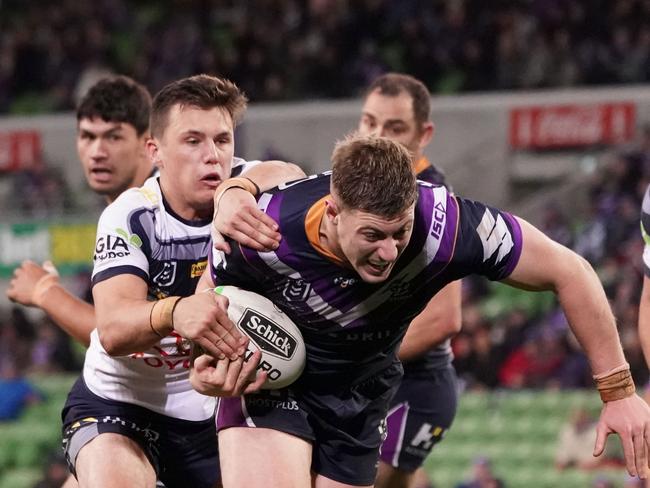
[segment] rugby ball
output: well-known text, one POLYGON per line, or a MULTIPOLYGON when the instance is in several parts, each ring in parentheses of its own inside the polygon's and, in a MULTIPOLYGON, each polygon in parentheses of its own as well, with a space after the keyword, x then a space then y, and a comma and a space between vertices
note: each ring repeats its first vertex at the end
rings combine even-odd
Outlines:
POLYGON ((295 381, 303 371, 306 360, 305 346, 301 333, 293 321, 267 298, 256 293, 233 286, 220 286, 215 288, 215 292, 228 298, 229 304, 227 311, 229 317, 244 334, 250 339, 245 356, 246 361, 256 350, 262 350, 262 356, 257 371, 267 371, 267 379, 262 388, 267 389, 276 389, 286 387, 295 381))

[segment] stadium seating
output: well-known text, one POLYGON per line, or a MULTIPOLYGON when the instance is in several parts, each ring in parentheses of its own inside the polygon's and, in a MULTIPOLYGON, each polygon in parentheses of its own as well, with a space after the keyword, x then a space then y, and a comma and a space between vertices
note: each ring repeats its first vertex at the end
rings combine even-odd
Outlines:
MULTIPOLYGON (((470 478, 473 458, 484 456, 492 460, 494 472, 504 481, 507 487, 546 488, 588 487, 593 479, 604 472, 591 473, 573 469, 558 471, 553 467, 558 434, 571 411, 578 406, 585 407, 594 413, 600 410, 600 400, 593 391, 528 391, 506 392, 501 391, 464 393, 461 397, 457 416, 451 429, 444 440, 427 460, 425 466, 436 488, 453 488, 460 482, 470 478)), ((603 473, 615 482, 623 480, 623 471, 616 469, 603 473)), ((613 438, 608 442, 618 442, 613 438)))
MULTIPOLYGON (((461 397, 459 409, 454 425, 443 442, 434 449, 425 466, 437 488, 454 488, 456 484, 470 476, 472 460, 478 456, 488 456, 493 462, 494 471, 510 487, 543 488, 588 487, 592 479, 602 473, 587 473, 576 470, 557 471, 553 466, 558 431, 574 407, 583 406, 595 412, 600 408, 599 396, 591 391, 525 391, 512 392, 494 391, 464 393, 461 397)), ((77 376, 57 375, 31 379, 45 397, 45 401, 29 408, 17 422, 0 425, 0 488, 31 488, 42 475, 43 464, 48 453, 60 446, 60 411, 69 389, 77 376)), ((619 469, 605 474, 614 480, 623 480, 623 475, 619 469)))
POLYGON ((31 488, 42 476, 45 460, 51 451, 59 448, 61 437, 61 420, 60 413, 68 392, 77 375, 49 375, 30 378, 33 383, 44 396, 44 401, 28 408, 17 422, 0 424, 0 484, 0 488, 31 488))

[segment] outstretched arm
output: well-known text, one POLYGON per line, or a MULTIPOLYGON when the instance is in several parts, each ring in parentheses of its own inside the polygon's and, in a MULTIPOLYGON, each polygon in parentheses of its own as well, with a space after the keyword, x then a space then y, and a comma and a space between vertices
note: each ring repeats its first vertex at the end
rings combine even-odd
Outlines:
POLYGON ((95 316, 94 307, 80 299, 65 289, 59 280, 58 274, 51 263, 45 263, 43 267, 27 259, 14 272, 14 276, 10 283, 7 293, 9 299, 22 305, 40 308, 62 329, 69 335, 87 347, 90 342, 90 335, 95 326, 95 316))
POLYGON ((634 391, 634 387, 619 339, 614 318, 611 312, 606 296, 597 276, 588 262, 569 249, 553 241, 525 221, 520 220, 523 239, 523 249, 518 263, 506 282, 530 290, 551 290, 556 293, 571 327, 586 353, 604 404, 598 425, 594 455, 598 457, 603 452, 607 436, 611 433, 618 433, 623 447, 628 473, 644 478, 648 477, 648 449, 650 445, 650 408, 634 391))
POLYGON ((447 285, 432 298, 422 312, 412 320, 400 347, 399 356, 402 361, 409 361, 420 357, 433 347, 452 337, 460 331, 461 325, 461 281, 459 280, 447 285))

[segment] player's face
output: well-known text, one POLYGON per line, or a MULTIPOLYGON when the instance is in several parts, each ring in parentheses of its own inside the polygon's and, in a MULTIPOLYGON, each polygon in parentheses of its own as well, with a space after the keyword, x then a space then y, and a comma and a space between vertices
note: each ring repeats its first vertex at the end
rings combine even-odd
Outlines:
POLYGON ((384 137, 404 145, 415 157, 419 157, 423 146, 422 131, 414 118, 412 97, 407 92, 402 92, 396 96, 390 96, 382 95, 377 88, 367 96, 363 107, 361 118, 359 122, 358 131, 363 135, 374 135, 384 137))
POLYGON ((168 123, 160 140, 154 139, 149 146, 153 161, 161 168, 161 183, 165 196, 176 212, 186 218, 203 218, 211 216, 214 191, 222 181, 230 176, 234 150, 234 124, 228 112, 220 108, 203 109, 195 107, 174 105, 168 115, 168 123))
POLYGON ((338 214, 336 223, 339 246, 342 252, 363 281, 370 283, 378 283, 387 279, 397 260, 409 242, 412 231, 414 216, 414 206, 412 206, 394 219, 388 219, 357 210, 343 210, 338 214))
POLYGON ((98 117, 81 119, 78 124, 77 133, 77 151, 88 183, 92 190, 112 200, 125 190, 142 183, 136 180, 138 171, 146 157, 145 146, 147 135, 138 136, 136 129, 130 124, 122 122, 108 122, 98 117))

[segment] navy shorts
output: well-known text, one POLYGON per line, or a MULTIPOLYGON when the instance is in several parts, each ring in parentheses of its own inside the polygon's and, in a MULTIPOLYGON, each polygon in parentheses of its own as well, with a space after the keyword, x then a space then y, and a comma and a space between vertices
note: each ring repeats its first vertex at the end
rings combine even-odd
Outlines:
POLYGON ((315 384, 289 387, 281 390, 265 390, 239 398, 222 398, 217 409, 217 429, 221 430, 230 427, 253 427, 268 428, 288 433, 312 442, 312 471, 338 482, 356 485, 370 485, 374 483, 378 464, 379 447, 385 435, 384 421, 389 403, 396 391, 402 374, 402 365, 397 362, 380 373, 355 385, 336 389, 321 389, 315 384))
POLYGON ((445 368, 414 374, 405 374, 399 389, 391 402, 387 419, 387 436, 380 449, 380 457, 383 462, 405 471, 414 471, 421 466, 435 444, 439 442, 451 425, 457 409, 458 395, 456 375, 452 365, 445 368))
POLYGON ((168 488, 194 487, 211 488, 220 480, 220 473, 215 424, 213 418, 202 421, 190 421, 168 417, 136 405, 104 399, 91 392, 84 383, 83 378, 79 378, 72 388, 62 412, 63 426, 63 446, 69 468, 75 476, 75 464, 78 453, 84 445, 100 434, 109 432, 123 435, 137 442, 141 447, 154 468, 158 478, 168 488))

